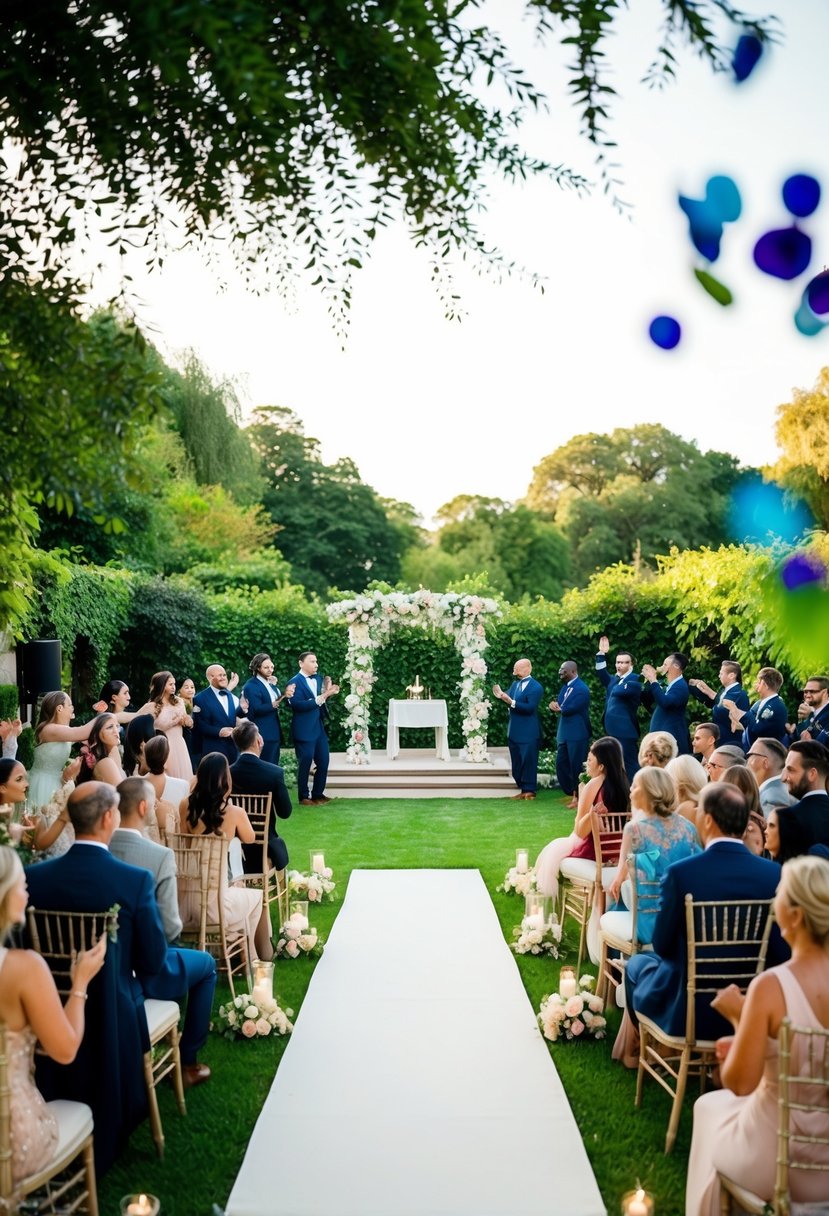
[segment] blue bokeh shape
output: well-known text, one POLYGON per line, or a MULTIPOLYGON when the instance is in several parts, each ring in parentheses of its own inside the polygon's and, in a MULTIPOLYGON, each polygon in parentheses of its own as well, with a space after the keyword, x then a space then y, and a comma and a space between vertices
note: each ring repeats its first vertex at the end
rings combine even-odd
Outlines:
POLYGON ((811 512, 803 501, 795 498, 774 483, 764 481, 759 473, 751 473, 742 478, 731 493, 727 515, 728 534, 734 540, 741 543, 748 542, 766 544, 773 538, 780 538, 790 543, 796 542, 814 523, 811 512))
POLYGON ((649 335, 654 344, 665 350, 674 349, 679 343, 681 336, 681 326, 675 318, 665 315, 659 315, 652 320, 649 327, 649 335))

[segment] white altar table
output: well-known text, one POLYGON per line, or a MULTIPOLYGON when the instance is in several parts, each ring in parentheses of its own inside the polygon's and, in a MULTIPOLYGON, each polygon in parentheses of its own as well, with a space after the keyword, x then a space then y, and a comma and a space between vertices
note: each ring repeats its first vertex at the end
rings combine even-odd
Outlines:
POLYGON ((448 714, 445 700, 390 700, 388 706, 386 750, 388 759, 394 759, 399 753, 399 731, 401 727, 426 729, 434 728, 436 758, 449 762, 450 756, 448 741, 448 714))

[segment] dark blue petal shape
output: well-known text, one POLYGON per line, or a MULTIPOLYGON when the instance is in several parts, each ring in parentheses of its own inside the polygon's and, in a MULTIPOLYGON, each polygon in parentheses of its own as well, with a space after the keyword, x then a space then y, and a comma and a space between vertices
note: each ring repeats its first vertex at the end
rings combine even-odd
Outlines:
POLYGON ((780 577, 786 589, 791 591, 799 587, 813 583, 820 583, 825 577, 827 572, 825 566, 815 554, 803 553, 795 553, 784 561, 780 569, 780 577))
POLYGON ((741 83, 748 78, 763 54, 763 45, 759 38, 752 34, 742 34, 733 53, 732 67, 736 81, 741 83))
POLYGON ((812 245, 811 239, 796 227, 769 231, 759 239, 754 248, 754 260, 759 269, 767 274, 787 281, 798 277, 808 266, 811 259, 812 245))
POLYGON ((806 287, 805 298, 812 312, 820 316, 829 313, 829 271, 825 270, 814 277, 806 287))
POLYGON ((804 174, 797 174, 788 178, 783 185, 782 192, 784 204, 790 213, 799 218, 805 218, 813 214, 819 205, 821 194, 820 184, 814 177, 804 174))
POLYGON ((665 350, 674 349, 679 343, 681 336, 681 327, 675 319, 666 315, 661 315, 654 318, 649 327, 649 336, 656 345, 665 350))
POLYGON ((709 179, 706 188, 706 198, 711 207, 715 208, 720 219, 725 222, 733 222, 740 218, 742 207, 741 198, 739 190, 733 179, 724 175, 718 175, 709 179))

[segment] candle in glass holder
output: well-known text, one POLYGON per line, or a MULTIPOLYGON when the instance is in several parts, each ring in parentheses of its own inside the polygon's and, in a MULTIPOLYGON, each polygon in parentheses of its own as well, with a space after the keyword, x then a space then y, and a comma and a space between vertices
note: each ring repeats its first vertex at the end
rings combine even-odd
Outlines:
POLYGON ((121 1216, 158 1216, 160 1205, 158 1198, 150 1194, 140 1193, 141 1194, 124 1196, 120 1201, 121 1216))
POLYGON ((573 969, 569 967, 563 967, 560 974, 559 993, 565 1000, 577 994, 578 987, 573 969))
POLYGON ((324 853, 320 850, 312 850, 310 857, 311 872, 317 874, 323 873, 325 866, 324 853))
POLYGON ((261 1007, 265 1008, 273 1002, 273 975, 274 965, 272 961, 262 960, 254 960, 253 967, 253 973, 254 981, 252 995, 255 1002, 261 1007))
POLYGON ((290 923, 298 927, 302 930, 307 930, 309 924, 308 915, 308 900, 297 900, 290 903, 290 914, 289 919, 290 923))
POLYGON ((543 916, 540 912, 524 916, 522 923, 522 927, 526 930, 543 930, 544 926, 544 920, 543 916))
POLYGON ((528 850, 519 848, 516 852, 516 872, 519 874, 527 874, 529 867, 528 850))
POLYGON ((622 1216, 652 1216, 655 1210, 652 1196, 642 1188, 638 1188, 622 1197, 622 1216))

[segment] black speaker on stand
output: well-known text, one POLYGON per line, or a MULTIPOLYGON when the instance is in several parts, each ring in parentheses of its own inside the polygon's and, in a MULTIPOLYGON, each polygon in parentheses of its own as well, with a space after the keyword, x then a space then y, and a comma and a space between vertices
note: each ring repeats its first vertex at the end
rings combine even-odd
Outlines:
POLYGON ((29 641, 18 648, 21 695, 21 708, 32 720, 39 697, 50 691, 57 691, 61 689, 61 673, 62 661, 60 640, 55 639, 29 641))

